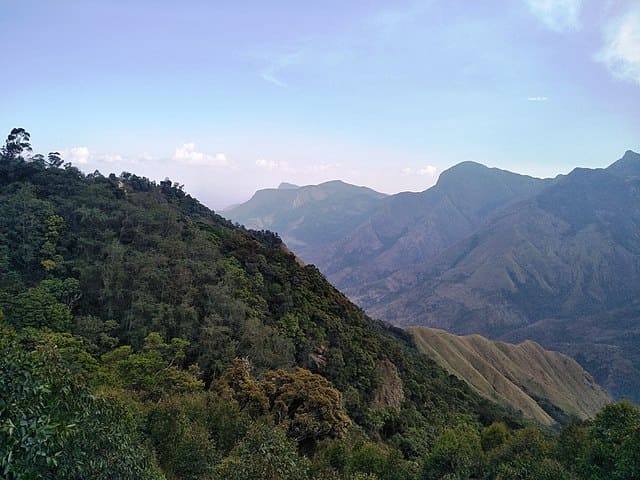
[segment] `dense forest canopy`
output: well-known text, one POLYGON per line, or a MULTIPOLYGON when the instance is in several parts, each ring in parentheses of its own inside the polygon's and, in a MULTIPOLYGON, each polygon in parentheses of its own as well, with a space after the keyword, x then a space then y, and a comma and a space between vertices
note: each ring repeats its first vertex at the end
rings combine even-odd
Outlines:
POLYGON ((157 183, 133 174, 85 174, 56 154, 32 155, 28 131, 14 128, 2 148, 0 162, 0 306, 2 313, 0 347, 0 471, 3 478, 294 479, 572 478, 635 478, 640 470, 640 410, 627 402, 608 406, 591 422, 571 423, 558 434, 525 422, 516 414, 482 399, 417 351, 408 333, 370 318, 332 287, 313 265, 302 266, 275 234, 267 231, 247 231, 222 218, 188 195, 181 185, 168 180, 157 183))

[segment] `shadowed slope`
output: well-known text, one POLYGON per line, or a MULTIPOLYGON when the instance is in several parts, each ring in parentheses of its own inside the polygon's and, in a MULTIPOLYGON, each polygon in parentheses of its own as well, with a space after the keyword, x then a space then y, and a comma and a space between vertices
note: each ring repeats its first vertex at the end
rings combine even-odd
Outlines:
POLYGON ((506 341, 536 340, 544 346, 573 355, 606 388, 617 397, 640 398, 640 309, 640 182, 636 174, 640 169, 640 156, 628 151, 623 158, 608 169, 576 169, 531 199, 513 206, 434 259, 385 279, 386 283, 394 282, 395 290, 383 298, 379 305, 368 310, 376 316, 399 324, 436 326, 459 334, 478 333, 506 341))

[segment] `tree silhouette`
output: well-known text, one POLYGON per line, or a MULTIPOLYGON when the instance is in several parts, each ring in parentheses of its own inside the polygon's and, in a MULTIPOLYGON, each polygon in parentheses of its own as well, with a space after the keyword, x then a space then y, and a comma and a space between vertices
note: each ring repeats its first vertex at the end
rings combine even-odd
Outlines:
POLYGON ((4 147, 2 147, 2 154, 11 158, 19 158, 24 151, 31 152, 32 148, 30 142, 30 134, 23 128, 13 128, 7 138, 4 147))

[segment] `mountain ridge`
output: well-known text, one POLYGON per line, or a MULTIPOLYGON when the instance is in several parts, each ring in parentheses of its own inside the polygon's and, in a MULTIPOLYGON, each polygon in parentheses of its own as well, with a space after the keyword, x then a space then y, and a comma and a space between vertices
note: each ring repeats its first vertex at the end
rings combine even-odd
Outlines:
POLYGON ((526 416, 548 425, 554 425, 557 420, 550 414, 571 415, 583 420, 591 418, 610 401, 609 397, 582 368, 574 359, 556 352, 545 350, 537 343, 530 340, 515 344, 489 340, 479 335, 457 336, 442 330, 425 327, 408 327, 408 331, 414 336, 418 348, 450 372, 467 382, 477 392, 487 398, 507 405, 526 416))
POLYGON ((387 198, 370 219, 355 228, 348 237, 327 246, 324 252, 312 258, 331 281, 366 309, 371 307, 370 292, 380 278, 433 257, 467 235, 506 206, 526 198, 548 185, 551 180, 539 179, 485 166, 474 162, 464 162, 442 172, 435 186, 422 192, 398 194, 387 198))
POLYGON ((380 297, 379 305, 368 309, 371 314, 398 324, 426 324, 462 334, 481 333, 492 338, 518 342, 530 337, 545 346, 573 355, 616 397, 639 398, 640 372, 636 348, 627 339, 638 336, 637 294, 640 281, 640 218, 638 177, 632 174, 640 165, 640 156, 632 152, 608 169, 575 169, 532 198, 514 206, 441 254, 427 265, 417 266, 410 272, 395 272, 396 291, 380 297), (554 335, 544 331, 553 326, 554 335))
POLYGON ((313 251, 316 244, 332 241, 339 238, 355 224, 359 223, 375 206, 378 201, 387 196, 370 188, 348 184, 340 180, 332 180, 318 185, 292 186, 264 189, 258 191, 246 202, 220 212, 234 221, 253 229, 266 229, 278 232, 282 239, 291 247, 296 247, 296 252, 306 263, 314 263, 313 251))

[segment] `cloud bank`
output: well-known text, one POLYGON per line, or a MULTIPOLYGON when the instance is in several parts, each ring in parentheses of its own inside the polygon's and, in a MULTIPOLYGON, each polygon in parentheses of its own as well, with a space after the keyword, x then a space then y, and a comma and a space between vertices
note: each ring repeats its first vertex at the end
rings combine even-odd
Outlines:
POLYGON ((65 161, 72 162, 70 163, 83 165, 88 163, 90 158, 91 158, 91 154, 88 148, 83 146, 76 146, 78 147, 73 147, 67 150, 63 150, 62 155, 65 161))
POLYGON ((173 156, 173 160, 186 165, 195 166, 219 166, 230 167, 232 164, 223 153, 209 154, 196 151, 196 144, 192 142, 190 143, 186 143, 176 148, 173 156))

